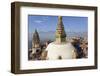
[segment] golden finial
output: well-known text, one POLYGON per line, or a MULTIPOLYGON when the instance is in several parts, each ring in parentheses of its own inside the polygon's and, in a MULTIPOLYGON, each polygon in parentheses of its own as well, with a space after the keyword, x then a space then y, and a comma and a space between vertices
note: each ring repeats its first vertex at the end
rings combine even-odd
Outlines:
POLYGON ((58 16, 58 18, 61 22, 62 19, 62 16, 58 16))

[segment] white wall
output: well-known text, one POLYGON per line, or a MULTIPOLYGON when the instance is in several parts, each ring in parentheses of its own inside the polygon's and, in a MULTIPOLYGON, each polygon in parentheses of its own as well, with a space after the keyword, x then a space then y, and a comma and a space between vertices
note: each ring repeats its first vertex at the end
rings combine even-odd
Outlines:
MULTIPOLYGON (((11 22, 10 24, 11 19, 10 10, 11 12, 10 7, 11 9, 10 4, 11 2, 16 1, 14 0, 1 0, 0 3, 0 76, 15 76, 17 75, 15 75, 11 73, 10 72, 10 68, 11 52, 11 42, 10 37, 11 39, 10 35, 11 37, 11 22)), ((98 70, 89 70, 73 71, 57 72, 48 73, 44 73, 30 74, 22 74, 17 76, 22 76, 24 75, 27 76, 56 76, 54 75, 59 76, 95 76, 93 75, 98 76, 100 76, 99 73, 100 75, 100 59, 99 60, 99 66, 98 70)), ((70 4, 79 5, 83 5, 98 6, 99 8, 99 13, 98 18, 99 16, 98 20, 100 21, 100 0, 16 0, 17 1, 24 1, 28 2, 26 1, 34 2, 45 3, 49 3, 64 4, 70 4)), ((100 58, 100 51, 99 52, 100 48, 98 48, 98 52, 99 56, 98 58, 100 58)), ((100 28, 99 23, 100 25, 100 22, 98 22, 98 28, 100 28)), ((98 40, 99 38, 98 42, 100 42, 100 35, 97 37, 99 37, 98 40)), ((98 33, 100 33, 100 30, 98 29, 99 30, 98 33)), ((100 47, 100 44, 99 45, 100 47)))

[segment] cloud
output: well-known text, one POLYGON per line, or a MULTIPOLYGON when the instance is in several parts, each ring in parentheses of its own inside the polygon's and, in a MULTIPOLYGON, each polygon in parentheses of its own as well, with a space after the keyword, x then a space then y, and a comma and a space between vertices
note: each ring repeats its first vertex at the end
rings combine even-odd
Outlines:
POLYGON ((37 23, 41 23, 45 21, 40 20, 36 20, 33 22, 37 23))
POLYGON ((44 19, 42 20, 48 20, 50 18, 46 16, 42 18, 44 19))
POLYGON ((40 21, 40 19, 38 20, 34 20, 35 23, 42 23, 47 21, 49 17, 42 17, 40 21))

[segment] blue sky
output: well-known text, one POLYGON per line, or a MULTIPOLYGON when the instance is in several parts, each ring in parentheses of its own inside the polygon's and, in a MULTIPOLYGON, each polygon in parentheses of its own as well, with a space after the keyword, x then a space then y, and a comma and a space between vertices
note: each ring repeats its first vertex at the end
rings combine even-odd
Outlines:
MULTIPOLYGON (((58 16, 50 16, 36 15, 28 15, 28 27, 29 33, 35 32, 33 31, 36 29, 39 31, 37 32, 42 32, 40 31, 45 32, 52 31, 56 31, 57 24, 58 20, 58 16)), ((66 32, 87 32, 87 31, 88 27, 87 29, 88 25, 88 18, 86 17, 82 17, 68 16, 62 16, 63 20, 62 18, 65 29, 66 32)))

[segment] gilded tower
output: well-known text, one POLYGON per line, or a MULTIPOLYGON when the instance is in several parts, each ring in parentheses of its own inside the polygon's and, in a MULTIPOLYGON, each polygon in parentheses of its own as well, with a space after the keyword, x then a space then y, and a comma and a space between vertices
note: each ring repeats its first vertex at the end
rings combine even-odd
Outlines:
POLYGON ((59 43, 66 42, 66 34, 64 28, 64 26, 62 20, 62 16, 59 16, 58 18, 58 22, 56 32, 56 43, 59 43))

